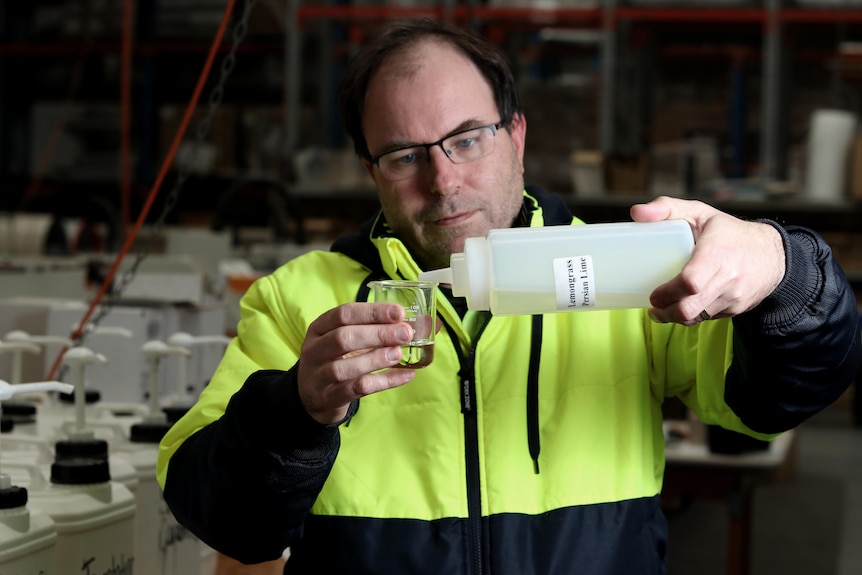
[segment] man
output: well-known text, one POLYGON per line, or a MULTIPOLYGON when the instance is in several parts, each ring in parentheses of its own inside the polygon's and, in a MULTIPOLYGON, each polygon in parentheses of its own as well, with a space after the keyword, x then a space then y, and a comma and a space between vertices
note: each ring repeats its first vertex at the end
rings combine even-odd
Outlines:
POLYGON ((337 241, 332 252, 314 252, 294 260, 252 286, 242 302, 238 334, 197 405, 163 440, 158 475, 175 516, 211 546, 246 563, 276 558, 287 545, 292 551, 284 573, 431 573, 436 574, 663 573, 666 567, 666 526, 658 501, 664 466, 660 403, 677 395, 705 421, 766 439, 793 427, 840 395, 856 372, 860 357, 854 297, 823 241, 809 230, 739 220, 701 203, 665 198, 631 208, 634 220, 686 219, 698 241, 692 259, 678 276, 652 293, 650 309, 501 317, 467 310, 443 285, 437 302, 441 324, 433 363, 423 370, 393 369, 411 332, 399 306, 367 302, 367 280, 382 277, 416 279, 420 271, 447 266, 467 237, 483 235, 495 227, 580 224, 556 196, 523 186, 526 116, 520 111, 510 70, 498 51, 472 35, 428 20, 395 24, 356 55, 342 83, 342 115, 357 152, 378 190, 382 211, 358 236, 337 241), (481 155, 462 152, 481 140, 481 155))

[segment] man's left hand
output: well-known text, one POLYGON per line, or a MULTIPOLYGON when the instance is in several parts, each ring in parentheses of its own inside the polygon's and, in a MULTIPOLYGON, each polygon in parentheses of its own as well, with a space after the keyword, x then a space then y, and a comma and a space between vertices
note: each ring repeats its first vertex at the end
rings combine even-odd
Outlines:
POLYGON ((684 219, 691 226, 696 244, 691 258, 678 275, 652 292, 650 314, 656 321, 693 325, 710 318, 731 317, 752 309, 773 292, 784 277, 785 269, 785 253, 781 235, 771 225, 741 220, 699 201, 660 197, 647 203, 634 205, 631 209, 632 219, 639 222, 648 222, 672 219, 684 219))

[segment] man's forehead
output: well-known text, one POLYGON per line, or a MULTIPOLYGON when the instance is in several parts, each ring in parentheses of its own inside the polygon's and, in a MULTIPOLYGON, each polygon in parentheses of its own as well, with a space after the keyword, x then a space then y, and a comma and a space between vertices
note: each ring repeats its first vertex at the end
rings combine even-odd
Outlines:
POLYGON ((449 41, 435 37, 425 37, 404 45, 391 53, 383 60, 372 78, 376 76, 393 77, 412 77, 420 71, 428 64, 443 63, 447 66, 454 66, 459 64, 470 65, 470 61, 465 54, 449 41))
POLYGON ((493 94, 485 79, 471 60, 456 47, 443 40, 427 38, 400 50, 400 55, 391 55, 370 80, 364 104, 363 122, 365 135, 374 153, 383 148, 435 140, 464 127, 475 124, 474 119, 488 117, 487 122, 496 121, 493 94))

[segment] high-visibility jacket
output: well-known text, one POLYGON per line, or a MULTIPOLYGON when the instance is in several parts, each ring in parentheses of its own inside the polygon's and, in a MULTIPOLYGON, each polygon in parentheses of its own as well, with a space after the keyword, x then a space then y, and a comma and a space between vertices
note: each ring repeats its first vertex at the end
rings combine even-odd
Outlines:
MULTIPOLYGON (((297 258, 254 283, 242 300, 238 333, 196 406, 169 431, 161 445, 157 475, 176 518, 214 548, 247 563, 276 558, 287 545, 292 550, 285 573, 487 574, 624 573, 664 573, 667 544, 666 524, 658 502, 664 468, 661 403, 668 397, 679 396, 702 420, 765 439, 794 426, 836 398, 854 378, 860 355, 854 296, 824 243, 809 230, 780 228, 788 253, 787 279, 760 307, 736 318, 703 322, 694 328, 652 322, 644 310, 565 312, 534 316, 490 317, 472 333, 464 327, 456 298, 438 295, 438 313, 443 326, 436 338, 434 361, 405 386, 361 398, 340 425, 318 425, 303 409, 297 393, 296 365, 309 323, 337 305, 367 297, 366 281, 379 277, 417 279, 419 267, 379 214, 358 236, 338 242, 330 252, 317 251, 297 258)), ((556 196, 528 188, 521 220, 528 226, 580 224, 556 196)))

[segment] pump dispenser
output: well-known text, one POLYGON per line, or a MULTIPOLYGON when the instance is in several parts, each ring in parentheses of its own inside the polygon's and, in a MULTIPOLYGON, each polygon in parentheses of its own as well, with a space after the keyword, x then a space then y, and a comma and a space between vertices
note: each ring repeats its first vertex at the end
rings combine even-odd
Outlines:
MULTIPOLYGON (((53 573, 56 563, 56 546, 57 532, 55 524, 49 515, 37 510, 29 510, 28 505, 28 488, 14 485, 9 474, 0 472, 0 573, 53 573)), ((17 393, 68 390, 72 385, 57 382, 42 382, 12 385, 4 381, 0 381, 0 401, 5 401, 17 393)))
MULTIPOLYGON (((20 384, 23 380, 23 353, 37 354, 41 353, 47 344, 72 345, 71 340, 62 336, 42 335, 33 335, 22 330, 14 330, 7 333, 0 345, 0 352, 11 352, 11 370, 9 382, 14 385, 20 384)), ((4 419, 13 419, 17 429, 25 434, 38 435, 39 411, 46 404, 42 401, 46 394, 42 393, 32 393, 26 396, 19 396, 10 401, 5 402, 3 406, 3 413, 4 419)))
POLYGON ((657 222, 630 222, 533 228, 493 229, 486 236, 466 239, 463 253, 452 253, 449 268, 419 273, 419 279, 451 284, 453 295, 466 297, 470 310, 489 310, 495 315, 531 314, 570 311, 606 310, 649 307, 649 296, 654 289, 676 275, 689 259, 694 247, 693 233, 685 220, 666 220, 657 222))
MULTIPOLYGON (((77 347, 67 351, 63 358, 64 364, 73 367, 72 382, 75 387, 74 398, 74 420, 61 422, 58 429, 65 438, 55 442, 56 459, 52 469, 52 476, 55 471, 63 473, 63 465, 60 460, 80 458, 78 457, 104 459, 104 464, 108 466, 110 479, 122 484, 134 493, 138 486, 137 474, 133 466, 122 457, 108 457, 112 444, 126 442, 125 431, 119 423, 111 421, 89 421, 88 416, 86 395, 83 391, 85 387, 85 369, 89 364, 107 364, 107 359, 101 354, 84 347, 77 347), (96 437, 96 429, 104 433, 103 437, 96 437)), ((79 470, 71 473, 84 473, 79 470)))
MULTIPOLYGON (((196 401, 196 397, 192 396, 189 390, 191 389, 188 364, 192 355, 186 355, 177 359, 177 375, 176 388, 173 394, 167 395, 162 409, 167 414, 169 422, 174 422, 187 412, 196 401)), ((186 332, 176 332, 167 338, 166 343, 170 346, 181 347, 191 351, 195 348, 215 345, 224 347, 230 343, 231 338, 223 335, 201 335, 195 336, 186 332)))
POLYGON ((160 408, 160 397, 159 364, 162 359, 170 355, 179 355, 182 361, 191 353, 184 347, 167 345, 161 341, 153 340, 145 343, 140 350, 150 362, 149 410, 141 422, 131 427, 130 442, 118 447, 118 452, 134 466, 138 474, 138 485, 136 496, 138 504, 135 522, 135 575, 146 575, 152 573, 163 575, 174 575, 197 574, 200 570, 205 549, 199 539, 177 522, 164 500, 155 475, 159 443, 170 427, 166 414, 160 408))
MULTIPOLYGON (((117 396, 116 388, 126 388, 138 383, 137 378, 132 375, 133 371, 124 365, 125 369, 113 370, 113 376, 102 376, 102 381, 114 379, 113 389, 101 389, 91 386, 87 381, 81 391, 85 399, 88 427, 99 430, 110 443, 127 439, 130 426, 138 421, 146 412, 146 407, 140 403, 140 399, 116 400, 104 399, 108 396, 117 396)), ((88 324, 85 330, 87 337, 92 339, 101 338, 116 340, 124 339, 131 341, 134 335, 132 331, 126 328, 117 326, 107 326, 88 324)), ((70 422, 66 419, 70 406, 76 405, 77 389, 74 394, 60 394, 57 402, 54 402, 55 412, 62 422, 62 431, 68 430, 70 422)), ((131 395, 131 393, 121 392, 120 395, 131 395)))
POLYGON ((22 373, 23 353, 37 354, 42 349, 34 343, 26 341, 0 341, 0 353, 11 353, 11 364, 10 383, 14 385, 21 383, 22 377, 22 373))
MULTIPOLYGON (((82 341, 87 340, 94 351, 111 354, 114 367, 106 366, 100 377, 88 382, 82 392, 86 394, 87 404, 99 412, 98 417, 119 413, 124 414, 129 412, 129 406, 140 404, 139 380, 133 375, 135 366, 125 363, 127 356, 123 355, 133 348, 134 332, 126 327, 95 325, 89 322, 82 331, 82 341)), ((62 398, 72 403, 71 398, 62 398)))
MULTIPOLYGON (((22 383, 23 359, 23 353, 37 354, 41 351, 41 347, 33 342, 12 339, 0 341, 0 353, 9 353, 11 357, 10 374, 10 384, 15 385, 22 383)), ((35 421, 36 413, 36 406, 31 402, 19 399, 7 402, 4 418, 17 420, 18 422, 25 423, 35 421)))
POLYGON ((92 431, 86 428, 83 391, 86 365, 107 362, 104 357, 86 348, 79 347, 68 350, 63 358, 64 363, 73 368, 76 404, 75 428, 70 431, 66 440, 57 441, 55 445, 55 457, 50 469, 50 483, 46 486, 32 491, 31 506, 51 516, 57 528, 56 554, 57 560, 56 569, 48 572, 60 575, 79 575, 83 566, 91 573, 131 573, 134 563, 134 536, 135 498, 129 487, 112 478, 107 441, 95 438, 92 431))
MULTIPOLYGON (((137 427, 154 427, 162 436, 169 426, 166 415, 161 409, 160 403, 161 399, 160 394, 159 369, 161 360, 168 355, 181 355, 181 359, 190 357, 191 353, 187 348, 177 345, 168 345, 162 341, 152 340, 142 345, 142 354, 150 361, 149 413, 145 416, 143 422, 137 427)), ((143 433, 143 428, 138 432, 143 433)), ((133 426, 133 435, 135 430, 133 426)))

